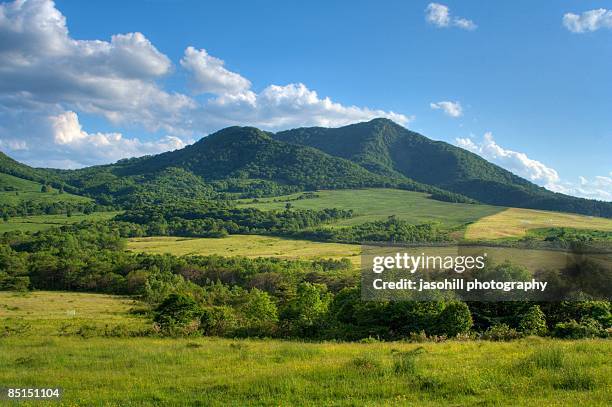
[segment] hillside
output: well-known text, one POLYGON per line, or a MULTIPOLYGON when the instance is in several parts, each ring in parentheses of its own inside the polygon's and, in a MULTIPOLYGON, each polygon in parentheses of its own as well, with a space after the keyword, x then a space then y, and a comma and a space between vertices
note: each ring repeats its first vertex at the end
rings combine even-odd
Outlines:
POLYGON ((230 127, 213 134, 183 149, 152 156, 122 160, 114 164, 97 166, 76 170, 50 170, 34 169, 7 158, 4 168, 19 176, 39 179, 44 177, 64 183, 84 195, 93 197, 103 204, 129 204, 141 202, 163 202, 177 198, 203 200, 220 198, 219 193, 230 192, 244 193, 248 196, 278 195, 303 190, 372 187, 393 187, 430 193, 438 199, 461 202, 471 202, 468 198, 413 181, 397 173, 393 177, 375 173, 349 160, 333 156, 314 148, 274 140, 269 133, 250 127, 230 127))
POLYGON ((34 169, 0 154, 0 172, 36 182, 46 182, 56 187, 64 186, 65 191, 94 198, 101 204, 120 206, 148 203, 157 204, 178 199, 187 200, 201 200, 284 195, 304 190, 379 187, 395 188, 429 193, 431 198, 443 201, 468 203, 479 202, 495 205, 569 212, 612 218, 612 203, 577 198, 549 191, 511 173, 470 152, 443 142, 431 140, 386 119, 376 119, 371 121, 338 128, 302 128, 272 134, 252 127, 230 127, 219 131, 185 148, 152 156, 121 160, 116 163, 76 170, 34 169))
POLYGON ((336 156, 348 159, 374 172, 386 175, 400 174, 420 182, 458 193, 488 204, 579 213, 612 218, 612 203, 577 198, 549 191, 513 174, 473 153, 440 141, 434 141, 424 136, 409 130, 387 119, 375 119, 369 122, 360 123, 338 128, 302 128, 280 132, 274 135, 275 139, 295 144, 311 146, 336 156))

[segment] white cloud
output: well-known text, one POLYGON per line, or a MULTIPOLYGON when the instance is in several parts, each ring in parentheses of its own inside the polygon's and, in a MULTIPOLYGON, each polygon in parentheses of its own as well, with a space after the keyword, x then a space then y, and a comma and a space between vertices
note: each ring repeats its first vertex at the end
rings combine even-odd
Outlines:
POLYGON ((559 181, 559 176, 556 170, 547 166, 541 162, 530 158, 524 153, 518 152, 503 148, 496 143, 491 132, 487 132, 484 136, 483 140, 478 144, 468 138, 457 138, 456 142, 458 146, 479 154, 484 158, 520 176, 542 185, 547 185, 555 183, 559 181))
POLYGON ((570 182, 560 182, 551 186, 551 190, 562 193, 581 197, 606 201, 612 201, 612 172, 607 176, 596 176, 591 179, 581 176, 580 175, 578 183, 570 182))
POLYGON ((228 94, 239 94, 248 90, 251 85, 250 81, 238 74, 227 70, 224 66, 224 61, 209 55, 205 49, 198 50, 190 46, 185 50, 185 54, 180 62, 183 67, 192 73, 196 90, 201 93, 228 94))
MULTIPOLYGON (((187 144, 177 137, 167 136, 153 142, 143 142, 136 138, 124 138, 121 133, 88 133, 83 130, 76 113, 69 110, 56 116, 50 116, 49 120, 51 127, 52 142, 60 147, 65 151, 70 151, 73 158, 68 162, 71 167, 77 167, 102 162, 116 161, 127 156, 131 157, 157 153, 182 148, 187 144)), ((61 157, 51 157, 56 162, 61 162, 61 157)), ((49 147, 48 151, 52 153, 53 149, 49 147)))
POLYGON ((524 153, 503 148, 496 143, 491 132, 486 132, 481 142, 476 142, 471 138, 456 138, 456 144, 460 147, 473 152, 494 163, 512 172, 552 191, 586 198, 612 201, 612 171, 609 176, 596 176, 592 181, 584 177, 579 177, 579 183, 570 182, 561 179, 557 171, 541 162, 529 157, 524 153))
POLYGON ((340 104, 318 94, 301 83, 281 85, 272 84, 259 91, 255 91, 247 78, 226 68, 224 61, 208 54, 206 50, 188 46, 179 66, 187 72, 194 92, 208 95, 197 99, 181 93, 164 90, 159 80, 174 73, 172 62, 141 33, 115 34, 108 41, 74 39, 69 34, 66 19, 51 0, 17 0, 10 3, 0 3, 0 148, 31 164, 84 165, 174 148, 177 140, 188 141, 230 125, 252 125, 271 130, 302 126, 337 126, 384 116, 405 125, 412 118, 395 112, 340 104), (102 133, 88 133, 75 124, 79 121, 70 112, 101 116, 114 126, 172 135, 173 139, 164 138, 157 141, 143 141, 123 137, 120 132, 102 133), (54 127, 50 128, 50 116, 55 117, 54 127))
POLYGON ((133 33, 113 35, 110 41, 90 40, 75 40, 69 36, 65 18, 55 7, 53 2, 46 0, 31 0, 0 4, 0 104, 9 100, 24 107, 35 105, 39 108, 51 110, 61 104, 69 108, 102 115, 115 123, 136 124, 151 130, 165 129, 171 131, 181 124, 180 111, 194 107, 194 101, 184 95, 166 93, 155 83, 155 79, 169 73, 172 65, 169 59, 155 48, 142 33, 133 33))
POLYGON ((478 27, 477 26, 474 22, 468 19, 462 18, 456 18, 453 20, 453 24, 458 27, 467 30, 474 30, 478 27))
POLYGON ((437 3, 430 3, 425 10, 425 17, 427 22, 438 27, 443 28, 452 26, 467 30, 473 30, 477 28, 477 25, 471 20, 461 17, 452 17, 448 6, 437 3))
POLYGON ((463 113, 461 104, 457 100, 456 102, 448 101, 443 101, 435 103, 430 103, 430 107, 435 110, 442 110, 446 114, 451 117, 456 118, 462 116, 463 113))
POLYGON ((612 28, 612 10, 608 10, 603 8, 585 11, 580 15, 572 13, 566 13, 563 18, 563 24, 568 30, 574 33, 592 32, 602 28, 612 28))

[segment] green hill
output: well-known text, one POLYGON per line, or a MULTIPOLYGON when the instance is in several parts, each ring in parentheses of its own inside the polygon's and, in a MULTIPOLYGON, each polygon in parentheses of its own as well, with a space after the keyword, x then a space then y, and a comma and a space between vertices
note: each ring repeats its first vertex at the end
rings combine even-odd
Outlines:
POLYGON ((375 119, 369 122, 360 123, 338 128, 302 128, 280 132, 274 135, 275 139, 295 144, 311 146, 336 156, 348 159, 376 173, 391 176, 400 174, 420 182, 458 193, 488 204, 581 213, 598 216, 612 217, 612 203, 577 198, 549 191, 513 174, 473 153, 440 141, 434 141, 424 136, 409 130, 387 119, 375 119))
POLYGON ((444 142, 434 141, 386 119, 376 119, 371 121, 338 128, 302 128, 272 134, 252 127, 232 127, 224 129, 182 149, 153 156, 121 160, 117 163, 76 170, 57 170, 30 168, 0 153, 0 172, 41 183, 47 183, 57 188, 64 185, 65 191, 94 198, 101 204, 127 206, 143 203, 155 204, 182 199, 201 200, 283 195, 305 190, 326 189, 345 189, 369 187, 388 187, 429 193, 434 200, 469 203, 477 201, 495 205, 569 212, 612 218, 612 203, 578 198, 551 192, 490 163, 477 155, 444 142))
POLYGON ((257 196, 257 188, 266 190, 268 195, 277 195, 301 190, 357 188, 364 187, 392 187, 427 192, 440 199, 464 202, 470 202, 468 198, 446 192, 438 188, 418 183, 399 174, 392 177, 375 173, 349 160, 333 156, 314 148, 274 140, 269 133, 250 127, 230 127, 202 139, 196 143, 183 149, 152 156, 119 161, 115 164, 68 171, 53 171, 52 175, 58 177, 84 194, 95 197, 105 203, 126 203, 174 200, 179 198, 210 199, 219 198, 219 192, 251 191, 253 196, 257 196))
POLYGON ((68 193, 62 193, 57 189, 50 187, 47 192, 42 192, 42 184, 25 179, 6 174, 0 173, 0 206, 9 205, 15 206, 23 204, 26 201, 48 204, 57 203, 90 203, 91 199, 84 197, 75 195, 68 193))

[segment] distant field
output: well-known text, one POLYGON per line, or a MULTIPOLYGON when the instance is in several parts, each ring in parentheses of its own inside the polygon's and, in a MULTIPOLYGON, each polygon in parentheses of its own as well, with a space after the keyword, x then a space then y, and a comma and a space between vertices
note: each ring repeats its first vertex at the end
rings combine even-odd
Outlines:
POLYGON ((607 405, 612 404, 612 366, 609 362, 612 344, 609 340, 555 340, 532 337, 513 342, 449 341, 438 343, 315 343, 273 340, 243 340, 212 338, 98 337, 60 336, 56 328, 63 324, 132 324, 143 327, 146 320, 128 315, 128 309, 136 304, 128 298, 103 295, 41 292, 24 295, 0 292, 0 335, 5 327, 25 322, 30 323, 29 331, 0 336, 0 383, 5 387, 61 387, 63 391, 61 405, 94 405, 117 406, 155 405, 283 405, 332 405, 345 406, 368 405, 528 405, 532 406, 607 405))
MULTIPOLYGON (((179 256, 192 254, 197 255, 242 256, 251 257, 277 257, 290 259, 347 258, 358 268, 361 264, 361 246, 357 245, 306 241, 256 235, 231 235, 225 238, 188 238, 166 237, 133 238, 128 241, 128 250, 158 254, 167 253, 179 256)), ((492 262, 498 264, 508 260, 515 264, 523 266, 532 271, 543 269, 559 269, 566 266, 572 255, 571 253, 534 249, 476 246, 451 246, 445 247, 435 247, 425 246, 409 247, 402 249, 410 253, 424 253, 437 256, 478 255, 485 253, 492 262)), ((593 259, 601 259, 609 263, 609 257, 593 255, 593 259)))
MULTIPOLYGON (((502 211, 506 208, 487 205, 475 205, 443 202, 427 198, 427 194, 394 189, 362 189, 358 190, 349 190, 317 191, 318 198, 290 201, 291 205, 296 208, 310 209, 337 208, 354 210, 355 216, 351 219, 340 221, 338 225, 351 225, 378 220, 383 220, 392 215, 415 224, 431 221, 438 221, 446 225, 453 226, 461 225, 502 211)), ((252 200, 242 200, 242 205, 264 210, 275 209, 281 209, 285 207, 284 199, 292 199, 301 194, 294 194, 283 197, 262 198, 259 203, 252 203, 252 200), (272 202, 278 199, 282 202, 272 202)))
POLYGON ((0 204, 5 204, 16 205, 23 201, 31 200, 43 202, 47 203, 60 202, 84 203, 91 202, 90 198, 74 195, 67 193, 60 194, 58 190, 54 189, 50 192, 43 193, 41 190, 42 185, 35 182, 19 178, 6 174, 0 173, 0 204), (11 187, 17 189, 17 191, 5 191, 4 187, 11 187))
POLYGON ((468 224, 465 238, 473 240, 523 237, 528 229, 555 227, 568 227, 608 231, 612 230, 612 219, 608 219, 556 212, 526 209, 510 208, 487 205, 473 205, 442 202, 426 198, 428 194, 392 189, 364 189, 360 190, 317 191, 319 197, 311 199, 291 200, 301 195, 300 193, 282 197, 262 198, 256 203, 251 199, 240 201, 242 205, 264 210, 284 208, 288 201, 294 208, 315 209, 331 208, 352 209, 356 212, 352 219, 340 221, 334 225, 353 225, 369 221, 385 219, 392 215, 415 224, 431 221, 438 221, 447 226, 455 226, 468 224))
POLYGON ((170 253, 178 256, 191 254, 204 255, 240 256, 253 257, 276 257, 292 259, 299 259, 332 258, 339 259, 345 257, 350 259, 355 264, 359 264, 360 245, 325 243, 256 235, 231 235, 224 238, 187 238, 165 237, 135 238, 129 240, 128 246, 129 250, 153 253, 170 253))
POLYGON ((68 224, 72 224, 87 220, 107 220, 112 218, 120 212, 96 212, 89 215, 79 214, 74 214, 69 217, 66 215, 41 215, 11 218, 8 222, 2 222, 0 219, 0 234, 11 231, 19 230, 26 232, 32 232, 44 230, 57 226, 68 224))
POLYGON ((509 208, 503 211, 483 218, 468 226, 465 237, 468 239, 491 239, 523 237, 529 229, 560 227, 568 227, 582 229, 589 229, 607 231, 612 231, 612 219, 602 218, 572 214, 537 210, 513 208, 509 208))

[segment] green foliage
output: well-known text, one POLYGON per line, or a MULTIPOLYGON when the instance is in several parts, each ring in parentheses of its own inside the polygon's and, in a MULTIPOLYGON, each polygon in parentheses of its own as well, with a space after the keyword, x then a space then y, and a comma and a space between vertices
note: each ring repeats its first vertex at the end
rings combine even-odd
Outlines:
POLYGON ((508 341, 520 338, 521 334, 514 329, 510 327, 506 324, 497 324, 499 325, 494 325, 489 328, 483 333, 482 338, 486 340, 497 341, 508 341))
POLYGON ((168 332, 172 333, 180 331, 187 332, 193 332, 192 327, 195 321, 199 321, 201 310, 197 303, 191 298, 185 295, 179 294, 170 294, 155 310, 154 320, 163 332, 168 332))
POLYGON ((213 336, 229 336, 238 327, 238 320, 232 307, 228 306, 209 306, 202 309, 200 320, 200 328, 204 335, 213 336))
POLYGON ((327 316, 329 304, 332 298, 331 294, 328 293, 325 285, 304 282, 299 284, 297 288, 296 296, 287 303, 281 314, 281 320, 286 331, 291 335, 301 337, 311 337, 321 330, 327 316))
POLYGON ((526 335, 535 335, 542 336, 547 333, 547 327, 545 314, 542 311, 538 305, 533 305, 521 319, 519 323, 519 331, 526 335))
POLYGON ((470 311, 467 305, 462 302, 449 302, 444 308, 437 318, 437 332, 441 335, 446 335, 449 337, 454 337, 461 334, 467 333, 473 325, 473 323, 470 311))
POLYGON ((592 318, 587 317, 578 322, 574 320, 562 323, 557 323, 552 331, 552 335, 559 338, 570 339, 575 339, 592 338, 600 336, 605 336, 605 332, 599 322, 592 318))

